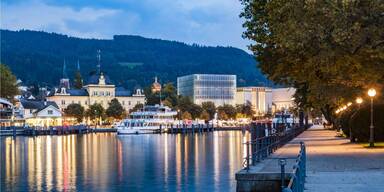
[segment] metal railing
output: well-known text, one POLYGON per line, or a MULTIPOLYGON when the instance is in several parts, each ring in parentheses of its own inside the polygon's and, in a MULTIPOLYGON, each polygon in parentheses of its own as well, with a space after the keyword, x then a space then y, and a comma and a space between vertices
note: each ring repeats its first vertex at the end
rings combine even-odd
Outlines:
POLYGON ((295 163, 293 167, 293 171, 289 182, 287 187, 283 188, 282 192, 303 192, 304 190, 304 186, 306 174, 306 148, 304 143, 302 142, 300 142, 300 151, 295 163))
POLYGON ((257 138, 253 140, 244 143, 246 146, 246 157, 244 158, 243 165, 244 169, 248 171, 250 167, 250 165, 254 165, 269 156, 280 147, 282 146, 294 138, 305 130, 305 127, 295 127, 283 132, 277 132, 272 134, 268 136, 257 138))

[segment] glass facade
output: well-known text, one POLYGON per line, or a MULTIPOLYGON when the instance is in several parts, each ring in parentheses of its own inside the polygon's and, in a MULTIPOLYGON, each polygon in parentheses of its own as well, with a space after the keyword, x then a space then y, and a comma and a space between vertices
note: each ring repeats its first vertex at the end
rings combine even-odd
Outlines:
POLYGON ((224 104, 229 104, 233 105, 235 101, 236 87, 236 75, 229 75, 207 74, 192 74, 194 75, 183 76, 177 78, 177 89, 179 95, 188 96, 192 98, 194 103, 198 104, 209 101, 214 102, 217 107, 224 104))

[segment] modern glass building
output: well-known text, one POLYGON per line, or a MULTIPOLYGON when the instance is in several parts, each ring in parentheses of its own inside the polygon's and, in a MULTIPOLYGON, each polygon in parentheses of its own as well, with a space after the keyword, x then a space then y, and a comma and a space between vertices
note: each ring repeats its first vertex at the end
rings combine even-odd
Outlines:
POLYGON ((188 96, 192 99, 195 104, 200 104, 209 101, 214 102, 217 107, 224 104, 228 104, 235 105, 236 83, 236 75, 231 75, 209 74, 193 74, 191 75, 183 76, 177 78, 177 87, 178 95, 188 96))

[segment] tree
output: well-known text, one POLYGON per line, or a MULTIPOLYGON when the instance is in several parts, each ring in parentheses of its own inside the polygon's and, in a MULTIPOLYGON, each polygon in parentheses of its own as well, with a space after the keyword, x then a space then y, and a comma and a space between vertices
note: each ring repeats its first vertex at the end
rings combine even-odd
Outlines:
POLYGON ((193 119, 195 119, 199 117, 200 117, 200 116, 203 111, 202 107, 196 104, 193 104, 189 106, 188 111, 191 115, 193 119))
POLYGON ((252 108, 252 104, 248 101, 247 100, 246 104, 242 104, 236 105, 236 109, 237 113, 243 114, 244 116, 249 117, 253 117, 254 113, 255 113, 252 108))
POLYGON ((144 105, 141 103, 137 103, 130 111, 130 112, 134 112, 139 111, 142 109, 143 109, 144 105))
POLYGON ((91 120, 94 120, 100 118, 104 118, 105 114, 105 110, 101 104, 97 103, 90 105, 86 112, 87 116, 90 117, 91 120))
POLYGON ((5 98, 11 101, 13 100, 14 96, 18 94, 19 92, 17 87, 16 78, 12 73, 8 67, 9 66, 3 65, 5 64, 0 64, 0 97, 5 98))
POLYGON ((150 86, 145 88, 144 89, 144 94, 146 99, 146 103, 147 105, 151 105, 160 104, 159 95, 158 93, 153 93, 150 86))
POLYGON ((206 121, 206 122, 210 120, 210 116, 208 112, 204 110, 201 114, 200 117, 200 119, 202 119, 206 121))
POLYGON ((218 119, 224 120, 228 120, 228 115, 224 112, 226 111, 220 110, 218 113, 218 119))
POLYGON ((80 71, 77 70, 75 73, 74 82, 74 87, 77 89, 81 89, 83 86, 83 82, 82 77, 80 71))
POLYGON ((222 105, 224 106, 219 106, 217 109, 219 114, 219 118, 220 116, 223 117, 227 117, 222 119, 226 119, 231 118, 236 118, 236 112, 237 114, 236 108, 231 105, 227 104, 222 105))
POLYGON ((209 119, 213 119, 216 112, 216 108, 214 103, 209 101, 208 102, 204 102, 202 103, 202 107, 209 115, 209 119))
POLYGON ((384 37, 381 32, 384 27, 384 19, 382 15, 384 7, 381 1, 370 0, 362 1, 301 1, 297 0, 289 1, 282 0, 266 1, 242 0, 244 8, 240 16, 246 20, 243 26, 245 27, 244 37, 256 42, 249 47, 259 62, 259 67, 270 79, 277 83, 297 87, 296 101, 301 111, 306 111, 312 107, 322 111, 327 120, 332 121, 335 107, 352 99, 358 94, 362 94, 363 90, 370 86, 380 87, 384 81, 384 68, 382 64, 384 60, 384 37))
POLYGON ((192 119, 192 115, 187 111, 186 111, 182 113, 182 119, 187 120, 188 120, 192 119))
POLYGON ((189 111, 190 107, 191 105, 192 107, 193 103, 189 97, 181 96, 179 96, 177 108, 180 110, 181 110, 181 112, 189 111))
POLYGON ((112 117, 116 119, 121 119, 125 115, 125 111, 123 107, 120 103, 115 97, 114 100, 113 98, 109 104, 109 106, 106 111, 106 114, 108 117, 112 117))
POLYGON ((162 90, 162 95, 165 99, 164 98, 163 103, 167 103, 169 107, 174 108, 177 106, 178 102, 178 98, 176 89, 173 84, 174 83, 169 83, 165 84, 162 90))
POLYGON ((74 104, 69 104, 64 110, 65 115, 68 116, 76 118, 76 119, 78 123, 82 122, 84 115, 84 111, 85 113, 84 106, 83 108, 80 104, 72 103, 74 104))

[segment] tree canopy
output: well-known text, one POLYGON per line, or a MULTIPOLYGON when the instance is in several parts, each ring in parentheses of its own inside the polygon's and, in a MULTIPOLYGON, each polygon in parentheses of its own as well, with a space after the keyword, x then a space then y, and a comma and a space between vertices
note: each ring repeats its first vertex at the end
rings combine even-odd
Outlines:
POLYGON ((5 98, 11 101, 13 100, 14 96, 18 94, 19 92, 17 86, 16 78, 12 73, 8 67, 9 66, 3 65, 5 64, 0 64, 0 97, 5 98))
POLYGON ((80 104, 74 103, 73 104, 69 104, 64 110, 64 112, 66 116, 75 117, 78 123, 82 122, 84 115, 84 111, 85 113, 84 106, 83 108, 80 104))
POLYGON ((125 113, 125 111, 123 107, 119 101, 115 98, 113 99, 112 99, 106 111, 106 115, 109 117, 112 117, 116 119, 122 119, 124 117, 125 113))
POLYGON ((296 101, 300 107, 320 109, 328 120, 332 120, 332 112, 336 106, 345 101, 353 99, 358 95, 364 95, 367 88, 373 86, 381 89, 384 77, 384 38, 383 34, 384 22, 384 2, 374 0, 340 1, 280 0, 262 1, 252 0, 241 0, 244 8, 240 16, 246 20, 243 26, 245 27, 244 37, 254 41, 250 48, 259 62, 259 66, 269 79, 277 83, 297 87, 296 101))
POLYGON ((91 119, 93 120, 99 118, 104 118, 105 116, 105 110, 101 104, 100 103, 97 103, 90 105, 86 112, 86 115, 91 119))

